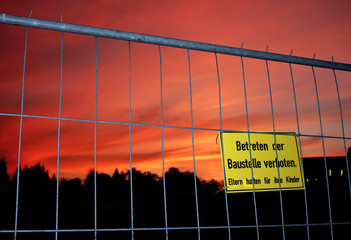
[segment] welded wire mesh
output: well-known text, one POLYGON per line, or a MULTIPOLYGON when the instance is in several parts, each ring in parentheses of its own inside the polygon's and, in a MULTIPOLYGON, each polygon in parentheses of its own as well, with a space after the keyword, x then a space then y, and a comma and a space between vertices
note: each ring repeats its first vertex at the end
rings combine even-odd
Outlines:
MULTIPOLYGON (((283 61, 289 67, 288 72, 290 78, 295 120, 302 164, 304 171, 306 167, 303 163, 309 160, 304 159, 302 139, 316 139, 321 142, 323 172, 325 181, 324 189, 326 193, 327 205, 323 205, 322 211, 327 211, 327 218, 317 221, 311 218, 311 208, 315 208, 316 203, 309 200, 309 187, 303 190, 301 209, 303 213, 303 220, 296 222, 286 221, 285 213, 291 214, 286 204, 286 200, 291 193, 284 194, 279 183, 278 195, 273 196, 279 201, 274 203, 275 208, 264 213, 261 211, 263 199, 267 202, 273 195, 257 193, 253 182, 253 192, 245 196, 249 201, 253 222, 240 221, 244 216, 235 216, 235 208, 231 205, 235 200, 236 194, 232 195, 227 192, 227 182, 223 182, 223 188, 219 190, 216 196, 222 194, 222 206, 225 213, 219 224, 202 224, 200 206, 203 198, 200 193, 197 177, 196 132, 208 132, 213 134, 227 132, 243 132, 248 134, 249 145, 251 133, 272 134, 276 144, 276 135, 282 134, 277 131, 274 98, 271 81, 270 66, 270 60, 279 61, 272 59, 270 53, 265 54, 261 52, 256 56, 248 56, 251 58, 265 59, 265 63, 269 97, 269 104, 271 123, 270 132, 262 131, 252 131, 248 91, 247 86, 247 70, 245 66, 248 57, 245 53, 232 54, 214 50, 216 45, 208 45, 197 48, 193 42, 189 42, 189 48, 185 44, 188 73, 189 92, 190 126, 168 125, 164 123, 164 84, 163 69, 164 65, 163 50, 164 46, 179 47, 174 45, 170 39, 156 37, 161 42, 155 45, 158 47, 159 67, 160 105, 160 124, 132 122, 132 83, 133 79, 132 58, 131 52, 133 48, 134 40, 120 37, 121 40, 128 41, 128 122, 98 120, 98 84, 99 80, 98 53, 100 37, 104 37, 104 29, 95 28, 96 32, 102 32, 95 35, 94 54, 95 67, 94 119, 70 118, 61 116, 63 75, 65 57, 63 53, 65 46, 63 40, 64 34, 69 34, 75 31, 80 34, 84 34, 76 30, 68 28, 61 32, 60 65, 60 88, 59 113, 57 117, 42 115, 36 115, 24 114, 27 42, 30 22, 27 18, 24 25, 26 34, 25 38, 21 97, 21 110, 19 114, 5 112, 1 112, 0 116, 19 118, 19 130, 16 190, 16 196, 12 204, 16 205, 13 219, 14 227, 1 227, 0 234, 9 239, 32 238, 30 234, 38 234, 46 238, 64 239, 70 237, 79 238, 80 234, 84 238, 104 239, 103 234, 127 233, 131 239, 148 239, 156 236, 167 239, 182 236, 188 238, 207 239, 212 234, 234 240, 237 236, 247 236, 259 239, 269 239, 273 236, 278 236, 282 239, 289 239, 296 235, 306 239, 311 239, 321 233, 331 239, 337 239, 340 235, 348 233, 347 229, 351 223, 351 219, 347 215, 350 208, 351 191, 347 144, 351 137, 345 135, 345 127, 348 123, 344 118, 336 67, 340 65, 343 70, 350 71, 349 65, 330 62, 324 62, 322 66, 319 60, 307 59, 295 57, 291 60, 283 61), (22 137, 23 119, 57 119, 57 155, 55 219, 55 226, 51 228, 40 229, 34 228, 20 228, 18 224, 21 213, 19 202, 22 196, 20 191, 21 179, 21 167, 22 137), (60 141, 62 122, 73 122, 93 123, 94 149, 93 194, 92 198, 93 204, 88 206, 93 213, 93 221, 89 227, 61 228, 59 223, 60 213, 60 141), (130 227, 109 228, 99 227, 98 195, 99 191, 97 172, 97 140, 98 124, 108 124, 128 127, 129 143, 129 160, 130 216, 124 220, 130 227), (132 131, 139 131, 134 127, 152 127, 160 131, 161 156, 162 160, 162 184, 160 193, 163 203, 163 226, 153 227, 141 227, 135 223, 136 199, 133 165, 133 150, 132 131), (193 180, 192 191, 194 202, 195 221, 193 225, 172 225, 172 216, 169 212, 170 206, 170 199, 167 193, 167 180, 165 150, 165 133, 166 129, 186 130, 191 132, 191 148, 193 180), (195 127, 194 122, 194 105, 193 101, 194 81, 192 69, 192 56, 198 49, 212 55, 216 73, 216 82, 218 89, 218 107, 219 127, 195 127), (240 60, 243 89, 243 99, 245 114, 245 128, 238 130, 233 128, 229 129, 223 126, 223 116, 228 109, 222 106, 223 92, 219 54, 237 55, 231 57, 240 60), (311 80, 314 85, 314 93, 318 111, 318 134, 312 134, 301 130, 301 124, 295 78, 293 69, 296 63, 311 66, 311 80), (338 102, 339 116, 335 117, 335 121, 340 121, 342 136, 334 135, 325 135, 320 103, 319 81, 315 72, 318 67, 325 68, 333 74, 338 102), (347 198, 343 203, 348 205, 337 207, 344 210, 345 216, 341 216, 340 220, 334 220, 332 201, 330 174, 332 162, 328 158, 325 145, 326 140, 342 141, 342 145, 345 155, 343 174, 347 176, 346 183, 336 191, 347 193, 347 198), (278 214, 279 222, 266 222, 262 220, 262 215, 267 214, 278 214), (149 236, 151 231, 158 234, 149 236)), ((280 179, 279 165, 277 171, 280 179)), ((251 170, 252 179, 255 173, 251 170)), ((222 176, 225 180, 225 170, 222 176)), ((274 54, 279 57, 285 55, 274 54)), ((250 159, 252 158, 250 149, 250 159)), ((94 33, 85 33, 90 35, 94 33)), ((276 158, 278 154, 276 149, 276 158)))

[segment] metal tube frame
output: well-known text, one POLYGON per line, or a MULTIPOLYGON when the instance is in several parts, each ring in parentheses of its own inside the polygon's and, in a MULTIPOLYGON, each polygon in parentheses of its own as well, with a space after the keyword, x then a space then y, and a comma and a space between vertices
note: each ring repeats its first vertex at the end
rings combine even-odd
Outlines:
MULTIPOLYGON (((308 240, 310 237, 310 226, 329 226, 331 238, 334 238, 333 225, 351 225, 351 222, 333 222, 327 170, 327 165, 324 139, 343 139, 346 160, 349 192, 351 199, 351 192, 350 173, 348 167, 348 160, 345 141, 351 138, 345 136, 344 125, 340 95, 335 70, 351 71, 351 64, 341 63, 330 61, 317 60, 313 58, 293 57, 292 52, 288 55, 269 53, 267 48, 266 52, 230 47, 168 38, 101 28, 65 23, 58 22, 31 18, 31 13, 29 18, 9 15, 1 13, 0 18, 0 23, 26 27, 22 82, 21 109, 21 114, 0 113, 0 116, 20 117, 17 176, 15 224, 14 230, 0 230, 0 233, 13 233, 16 240, 18 233, 55 232, 55 239, 58 239, 58 233, 65 232, 94 232, 95 240, 99 232, 129 231, 133 240, 135 231, 165 231, 168 240, 169 231, 180 230, 197 230, 199 240, 201 239, 200 230, 205 229, 228 229, 228 240, 232 238, 230 229, 247 228, 256 229, 257 239, 260 239, 260 228, 282 228, 283 239, 285 239, 285 227, 306 227, 308 240), (304 193, 306 224, 289 224, 284 222, 282 195, 280 183, 279 184, 281 219, 281 224, 269 225, 259 224, 257 211, 255 186, 253 181, 253 193, 255 216, 255 224, 239 226, 231 225, 228 207, 228 199, 226 185, 224 180, 224 192, 227 226, 201 226, 199 214, 195 151, 194 147, 194 130, 219 132, 221 139, 223 132, 247 133, 250 144, 250 131, 244 65, 243 57, 265 60, 267 73, 271 110, 273 132, 255 132, 255 134, 272 134, 276 145, 276 135, 290 135, 299 137, 300 155, 303 164, 301 141, 301 137, 321 138, 322 142, 324 163, 328 197, 329 222, 313 223, 309 221, 306 190, 305 188, 304 193), (31 230, 18 229, 18 213, 21 149, 23 118, 52 119, 58 120, 57 153, 56 213, 56 220, 55 229, 31 230), (60 156, 60 141, 61 121, 74 121, 94 123, 94 229, 60 229, 58 212, 59 204, 59 178, 60 156), (104 229, 98 228, 97 219, 97 123, 125 125, 129 127, 129 146, 130 173, 131 228, 104 229), (162 167, 165 227, 151 228, 134 228, 133 178, 132 139, 132 126, 143 126, 160 128, 162 145, 162 167), (54 117, 24 114, 23 110, 24 100, 24 88, 28 32, 28 27, 57 31, 61 32, 60 65, 60 84, 59 117, 54 117), (193 227, 174 227, 168 226, 164 149, 164 129, 184 129, 191 130, 192 138, 192 148, 194 175, 194 188, 196 207, 197 224, 193 227), (63 70, 63 33, 71 33, 95 36, 95 94, 94 119, 77 119, 61 117, 63 70), (129 117, 128 122, 98 121, 97 91, 98 81, 98 58, 97 45, 98 37, 110 38, 128 41, 129 87, 129 117), (132 122, 131 110, 131 42, 138 42, 157 45, 159 54, 160 74, 160 92, 161 114, 160 124, 141 124, 132 122), (163 123, 163 80, 161 46, 166 46, 186 49, 188 62, 190 101, 191 127, 168 126, 163 123), (189 49, 214 53, 217 74, 220 128, 194 128, 192 93, 192 81, 189 49), (218 54, 239 56, 241 60, 244 90, 247 131, 224 130, 222 123, 222 103, 221 82, 219 69, 218 54), (297 134, 276 132, 271 84, 268 61, 275 61, 289 63, 295 107, 297 128, 297 134), (293 73, 291 64, 305 65, 312 67, 312 73, 315 87, 319 118, 320 135, 301 134, 293 73), (314 67, 332 69, 334 76, 339 104, 342 129, 342 136, 327 136, 323 134, 323 129, 317 83, 314 67)), ((222 157, 224 160, 223 144, 221 140, 222 157)), ((251 166, 251 174, 253 180, 254 174, 251 166)), ((277 171, 280 179, 279 165, 277 171)), ((253 157, 250 150, 250 159, 253 157)), ((276 157, 278 161, 278 151, 276 157)))
POLYGON ((266 52, 218 45, 204 43, 170 38, 149 35, 102 28, 74 24, 38 19, 9 15, 2 13, 0 15, 0 23, 36 28, 71 33, 116 39, 166 46, 189 49, 237 56, 289 63, 326 68, 331 68, 337 70, 351 71, 351 64, 340 63, 332 61, 327 61, 301 57, 266 52))

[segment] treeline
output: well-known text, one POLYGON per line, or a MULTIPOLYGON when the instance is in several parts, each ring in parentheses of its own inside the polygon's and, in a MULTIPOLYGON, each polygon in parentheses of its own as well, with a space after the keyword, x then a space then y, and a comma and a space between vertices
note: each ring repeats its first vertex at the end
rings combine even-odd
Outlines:
MULTIPOLYGON (((171 168, 166 171, 164 184, 162 176, 148 172, 132 169, 132 191, 131 193, 130 171, 120 172, 117 168, 112 176, 102 173, 97 173, 96 184, 96 202, 94 190, 95 180, 93 171, 84 179, 62 179, 59 185, 59 192, 57 196, 57 180, 55 175, 51 177, 43 165, 39 165, 24 168, 20 170, 18 213, 18 230, 35 230, 56 229, 56 216, 58 216, 58 229, 94 229, 96 224, 97 229, 105 229, 98 232, 98 239, 131 239, 132 232, 125 230, 132 227, 137 228, 161 228, 160 230, 134 231, 135 239, 165 239, 165 214, 167 214, 167 227, 187 227, 188 229, 169 230, 168 235, 169 239, 197 239, 198 230, 190 227, 205 226, 221 226, 221 228, 201 229, 201 239, 228 239, 228 233, 228 220, 230 226, 247 226, 242 228, 232 228, 230 232, 233 238, 257 239, 256 218, 259 225, 260 239, 282 239, 281 222, 284 217, 286 239, 307 239, 306 225, 296 226, 296 224, 306 224, 306 208, 304 191, 283 191, 281 200, 279 192, 259 192, 255 193, 256 211, 252 192, 228 194, 226 199, 221 184, 214 180, 207 181, 196 178, 197 194, 195 194, 194 174, 190 172, 183 172, 176 168, 171 168), (281 211, 281 202, 283 206, 283 215, 281 211), (120 231, 106 229, 124 229, 120 231)), ((329 223, 329 206, 323 158, 304 159, 306 186, 308 219, 309 223, 329 223)), ((329 178, 331 213, 334 224, 351 222, 351 204, 345 162, 345 158, 327 158, 332 174, 329 178)), ((17 174, 10 178, 8 174, 5 159, 0 159, 0 230, 15 230, 17 174)), ((309 228, 311 239, 330 239, 330 224, 323 225, 314 225, 309 228)), ((94 232, 88 231, 82 232, 58 232, 59 239, 94 239, 94 232)), ((17 239, 55 239, 55 233, 18 233, 17 239)), ((349 228, 348 224, 333 225, 334 239, 343 239, 349 228)), ((13 233, 0 233, 0 239, 13 239, 13 233)))
MULTIPOLYGON (((19 177, 18 229, 56 229, 56 209, 58 209, 58 226, 62 229, 78 229, 83 228, 94 229, 95 225, 94 213, 95 209, 94 180, 94 172, 90 172, 84 180, 78 178, 70 179, 62 179, 59 185, 58 208, 56 204, 57 190, 57 180, 54 174, 51 178, 43 165, 39 164, 31 167, 25 166, 20 172, 19 177)), ((117 168, 112 176, 102 173, 97 173, 96 184, 96 190, 97 228, 131 228, 131 197, 130 170, 120 172, 117 168)), ((133 223, 134 227, 165 227, 164 189, 162 176, 153 173, 140 171, 132 168, 133 223)), ((175 168, 170 168, 165 174, 166 180, 165 184, 167 204, 168 224, 180 226, 197 226, 194 174, 190 172, 182 172, 175 168)), ((8 174, 5 159, 0 159, 0 229, 14 229, 16 206, 17 172, 11 179, 8 174)), ((214 180, 207 181, 196 178, 198 193, 198 198, 217 198, 217 203, 221 196, 217 194, 219 183, 214 180)))

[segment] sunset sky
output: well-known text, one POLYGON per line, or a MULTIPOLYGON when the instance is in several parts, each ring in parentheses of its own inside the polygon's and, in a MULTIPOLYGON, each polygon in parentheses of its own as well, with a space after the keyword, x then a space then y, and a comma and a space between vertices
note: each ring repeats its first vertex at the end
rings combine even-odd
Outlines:
MULTIPOLYGON (((12 15, 27 16, 33 10, 32 18, 60 21, 60 14, 65 22, 222 45, 238 47, 243 43, 244 48, 265 51, 267 46, 269 52, 288 54, 293 49, 293 55, 311 58, 316 52, 316 58, 330 61, 333 55, 336 62, 351 63, 351 3, 347 1, 258 1, 123 1, 119 0, 87 1, 1 1, 0 12, 12 15)), ((24 115, 59 117, 61 33, 29 28, 24 91, 24 115)), ((95 37, 65 33, 63 43, 63 65, 62 118, 95 120, 95 37)), ((97 116, 98 120, 122 123, 129 123, 129 91, 128 42, 124 41, 98 38, 98 61, 97 116)), ((131 123, 161 125, 160 71, 158 46, 131 42, 131 123)), ((163 80, 163 122, 165 126, 191 127, 188 57, 186 50, 166 47, 161 47, 163 80)), ((25 28, 11 25, 0 25, 0 113, 20 114, 25 28)), ((190 50, 194 127, 199 128, 220 129, 218 85, 215 54, 190 50)), ((94 123, 61 120, 60 161, 60 178, 85 177, 94 167, 94 123)), ((46 167, 51 175, 57 172, 58 120, 49 119, 23 118, 21 157, 21 167, 34 165, 40 163, 46 167)), ((239 57, 218 55, 221 85, 223 130, 247 130, 241 61, 239 57)), ((244 58, 250 128, 254 131, 272 131, 273 127, 265 61, 244 58)), ((100 123, 97 126, 97 171, 112 174, 115 169, 129 170, 129 125, 100 123)), ((274 108, 276 131, 297 131, 295 110, 289 65, 284 63, 269 62, 274 108)), ((161 128, 152 126, 132 126, 132 150, 133 168, 162 174, 162 151, 161 128)), ((320 129, 314 82, 311 67, 293 65, 301 134, 320 135, 320 129)), ((340 114, 333 71, 316 68, 324 135, 342 137, 340 114)), ((216 142, 217 131, 194 130, 196 169, 199 177, 205 179, 222 179, 222 173, 219 146, 216 142)), ((191 129, 164 128, 165 168, 176 167, 184 171, 193 171, 192 138, 191 129)), ((0 158, 5 157, 9 173, 13 175, 17 166, 20 117, 0 116, 0 158)), ((343 111, 346 137, 351 137, 351 72, 336 71, 343 111)), ((304 137, 302 141, 302 150, 304 157, 323 155, 321 139, 304 137)), ((326 153, 331 156, 344 154, 343 141, 339 139, 325 139, 326 153)), ((349 139, 346 146, 351 146, 349 139)))

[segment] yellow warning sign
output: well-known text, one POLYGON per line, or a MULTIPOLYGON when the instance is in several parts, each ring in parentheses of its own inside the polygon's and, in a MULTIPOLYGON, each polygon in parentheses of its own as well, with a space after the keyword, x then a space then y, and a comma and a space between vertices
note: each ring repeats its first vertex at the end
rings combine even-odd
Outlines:
POLYGON ((276 132, 276 142, 272 133, 250 133, 250 142, 248 137, 248 133, 235 133, 223 132, 220 136, 220 141, 222 162, 225 172, 225 179, 228 192, 248 192, 253 191, 253 184, 256 191, 275 191, 279 190, 279 181, 281 190, 299 190, 305 188, 305 184, 302 169, 297 139, 295 132, 276 132))

